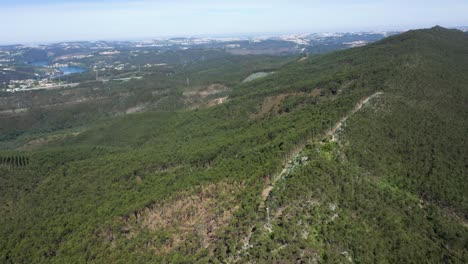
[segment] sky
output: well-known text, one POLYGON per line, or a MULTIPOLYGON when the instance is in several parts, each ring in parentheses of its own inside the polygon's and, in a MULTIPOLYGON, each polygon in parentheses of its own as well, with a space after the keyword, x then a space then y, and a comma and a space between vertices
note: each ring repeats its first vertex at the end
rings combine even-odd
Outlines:
POLYGON ((401 30, 430 27, 437 25, 448 27, 468 26, 468 0, 373 0, 256 0, 138 0, 134 1, 122 0, 70 0, 66 1, 54 0, 0 0, 0 44, 27 43, 46 43, 62 41, 89 40, 126 40, 147 39, 178 36, 231 36, 253 34, 271 34, 388 30, 401 30))

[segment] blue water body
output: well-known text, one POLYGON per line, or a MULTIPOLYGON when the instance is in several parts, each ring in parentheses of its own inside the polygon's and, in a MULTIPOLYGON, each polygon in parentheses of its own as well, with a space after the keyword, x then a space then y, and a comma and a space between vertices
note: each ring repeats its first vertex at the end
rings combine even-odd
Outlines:
MULTIPOLYGON (((87 69, 79 67, 74 66, 70 66, 68 67, 61 67, 57 68, 62 72, 62 74, 54 76, 55 77, 60 77, 72 74, 78 73, 82 73, 87 71, 87 69)), ((30 65, 37 67, 42 67, 49 66, 49 62, 47 61, 38 61, 34 62, 31 62, 30 65)))

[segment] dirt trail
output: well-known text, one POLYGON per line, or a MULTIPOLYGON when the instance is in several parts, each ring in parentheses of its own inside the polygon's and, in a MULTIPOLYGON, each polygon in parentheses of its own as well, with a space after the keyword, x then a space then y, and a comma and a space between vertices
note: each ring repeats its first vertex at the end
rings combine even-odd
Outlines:
POLYGON ((336 133, 342 126, 347 120, 348 118, 358 111, 368 102, 373 98, 382 94, 384 94, 381 92, 377 92, 372 95, 363 99, 356 104, 356 105, 349 114, 344 117, 338 122, 334 125, 332 129, 326 132, 325 136, 332 136, 332 141, 336 141, 336 136, 335 138, 336 133))
MULTIPOLYGON (((325 137, 330 135, 333 137, 332 141, 336 141, 335 134, 339 128, 341 128, 348 118, 358 111, 371 99, 377 96, 382 94, 382 92, 377 92, 370 96, 365 98, 358 102, 348 115, 343 118, 335 124, 333 128, 325 133, 325 137)), ((271 182, 267 187, 263 189, 262 194, 262 201, 260 207, 263 208, 264 204, 268 197, 270 193, 273 189, 275 184, 280 178, 284 176, 288 170, 292 169, 293 165, 288 159, 287 164, 283 170, 279 174, 273 178, 271 182)), ((300 146, 292 152, 290 156, 294 157, 300 154, 305 146, 300 146)))
MULTIPOLYGON (((332 129, 325 132, 324 136, 332 136, 332 140, 336 142, 335 134, 342 126, 346 122, 348 118, 357 112, 367 103, 373 98, 382 94, 382 92, 377 92, 359 101, 351 111, 350 113, 349 113, 335 124, 332 129)), ((268 185, 262 190, 261 195, 262 198, 259 207, 258 211, 262 211, 265 207, 265 203, 268 199, 271 192, 274 188, 277 181, 286 175, 286 173, 292 169, 294 165, 291 160, 287 159, 285 162, 286 165, 281 172, 274 177, 268 185)), ((244 244, 243 250, 247 249, 252 246, 250 244, 251 237, 254 231, 255 227, 254 225, 249 231, 247 235, 243 240, 244 244)), ((305 144, 299 146, 290 153, 290 157, 295 157, 300 154, 305 146, 305 144)), ((315 138, 312 138, 307 141, 313 141, 315 138)))

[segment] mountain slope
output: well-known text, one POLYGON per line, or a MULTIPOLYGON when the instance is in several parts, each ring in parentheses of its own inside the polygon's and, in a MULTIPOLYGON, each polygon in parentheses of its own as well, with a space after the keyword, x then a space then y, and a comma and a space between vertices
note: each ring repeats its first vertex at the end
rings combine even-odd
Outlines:
POLYGON ((309 157, 310 162, 299 167, 280 183, 267 202, 268 213, 254 235, 248 255, 274 262, 285 261, 299 254, 303 260, 350 261, 369 263, 383 262, 400 263, 428 261, 466 263, 467 221, 466 170, 468 145, 464 136, 467 132, 466 103, 468 99, 466 73, 467 68, 466 38, 459 32, 435 28, 430 30, 411 32, 385 40, 375 45, 382 49, 399 47, 399 56, 407 57, 386 80, 386 84, 383 88, 384 94, 370 101, 370 105, 349 118, 342 130, 338 134, 338 143, 312 144, 300 155, 309 157))
POLYGON ((404 33, 365 47, 346 50, 289 64, 270 76, 234 87, 225 103, 210 108, 178 112, 151 112, 124 116, 96 124, 80 134, 56 140, 34 151, 2 153, 2 157, 28 156, 30 164, 21 167, 7 164, 0 166, 1 184, 0 253, 4 262, 62 263, 67 262, 203 262, 345 262, 466 262, 468 234, 466 226, 467 212, 466 180, 468 159, 466 135, 468 131, 466 103, 468 99, 468 39, 464 33, 438 28, 404 33), (333 140, 325 135, 347 116, 333 140), (361 100, 380 92, 352 115, 353 109, 361 100), (262 197, 262 191, 274 181, 274 186, 262 197), (285 165, 289 170, 276 180, 285 165))

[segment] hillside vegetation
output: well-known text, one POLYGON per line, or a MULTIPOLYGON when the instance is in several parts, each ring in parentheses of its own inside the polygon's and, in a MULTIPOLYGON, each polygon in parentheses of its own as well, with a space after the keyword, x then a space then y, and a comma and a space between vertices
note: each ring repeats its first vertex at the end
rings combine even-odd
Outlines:
POLYGON ((78 123, 80 131, 40 129, 40 143, 33 148, 21 146, 24 142, 14 136, 4 137, 11 148, 0 153, 0 259, 5 263, 289 263, 468 263, 468 173, 468 107, 468 36, 459 31, 436 27, 431 29, 410 31, 361 48, 355 48, 285 64, 266 77, 241 84, 246 72, 235 65, 227 70, 242 71, 229 86, 222 95, 226 100, 213 106, 149 111, 78 123), (332 130, 340 120, 344 121, 337 131, 332 130), (365 98, 370 99, 356 109, 365 98))

